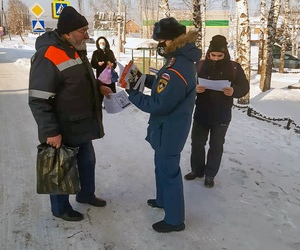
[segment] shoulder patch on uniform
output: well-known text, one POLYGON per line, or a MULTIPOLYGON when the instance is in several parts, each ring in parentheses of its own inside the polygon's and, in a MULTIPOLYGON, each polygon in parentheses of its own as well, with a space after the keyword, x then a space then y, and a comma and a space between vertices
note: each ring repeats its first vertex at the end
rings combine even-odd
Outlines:
POLYGON ((172 66, 175 62, 176 61, 176 57, 173 57, 171 58, 167 61, 166 66, 167 68, 172 66))
POLYGON ((166 73, 163 73, 161 76, 161 78, 166 80, 169 81, 170 79, 170 75, 166 73))
POLYGON ((166 87, 168 83, 168 80, 167 80, 163 78, 161 78, 158 83, 157 88, 157 93, 161 93, 166 87))

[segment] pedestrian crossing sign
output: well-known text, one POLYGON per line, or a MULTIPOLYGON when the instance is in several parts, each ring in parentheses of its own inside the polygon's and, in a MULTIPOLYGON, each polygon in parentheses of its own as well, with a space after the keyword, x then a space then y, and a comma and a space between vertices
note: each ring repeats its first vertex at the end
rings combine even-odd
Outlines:
POLYGON ((52 17, 55 18, 59 18, 60 14, 65 7, 70 6, 70 3, 68 1, 64 1, 54 0, 52 3, 52 17))
POLYGON ((39 19, 35 20, 32 20, 32 26, 33 32, 45 32, 45 27, 44 20, 40 20, 39 19))

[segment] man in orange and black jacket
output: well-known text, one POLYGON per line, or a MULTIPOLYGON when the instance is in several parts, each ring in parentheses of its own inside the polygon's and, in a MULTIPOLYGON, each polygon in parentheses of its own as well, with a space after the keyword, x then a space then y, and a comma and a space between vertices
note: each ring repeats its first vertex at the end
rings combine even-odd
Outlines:
MULTIPOLYGON (((36 45, 36 52, 31 60, 31 65, 29 83, 29 105, 38 126, 39 141, 58 148, 63 144, 74 147, 79 147, 79 151, 77 157, 79 176, 81 186, 81 190, 76 196, 77 202, 83 203, 87 203, 91 205, 101 207, 106 205, 106 201, 95 196, 95 155, 92 140, 100 138, 104 136, 102 120, 102 110, 99 99, 100 92, 107 97, 111 90, 95 79, 92 69, 86 55, 86 41, 89 37, 88 32, 88 23, 85 17, 80 14, 72 7, 68 6, 61 11, 56 30, 48 32, 37 38, 36 45)), ((78 221, 83 219, 83 215, 77 211, 73 210, 70 204, 68 195, 59 195, 51 194, 50 197, 52 214, 56 217, 69 221, 78 221)))

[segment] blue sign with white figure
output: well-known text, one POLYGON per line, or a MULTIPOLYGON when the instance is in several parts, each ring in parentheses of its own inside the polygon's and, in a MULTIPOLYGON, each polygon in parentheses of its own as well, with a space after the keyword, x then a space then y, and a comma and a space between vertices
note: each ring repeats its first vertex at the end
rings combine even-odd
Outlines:
POLYGON ((45 32, 45 25, 44 20, 40 20, 39 19, 35 20, 32 20, 32 26, 33 32, 45 32))
POLYGON ((52 3, 52 17, 55 18, 59 18, 60 14, 65 7, 70 6, 70 3, 67 1, 60 1, 54 0, 52 3))

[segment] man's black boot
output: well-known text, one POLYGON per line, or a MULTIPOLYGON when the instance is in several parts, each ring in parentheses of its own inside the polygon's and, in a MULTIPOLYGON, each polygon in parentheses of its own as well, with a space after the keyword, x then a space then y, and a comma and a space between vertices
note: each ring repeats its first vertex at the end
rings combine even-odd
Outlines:
POLYGON ((76 211, 71 208, 70 208, 67 213, 60 215, 54 215, 54 214, 52 215, 58 218, 60 218, 66 221, 81 221, 83 218, 83 214, 80 213, 76 211))
POLYGON ((175 226, 175 225, 168 224, 163 220, 161 221, 160 221, 152 225, 153 229, 157 232, 161 232, 166 233, 174 231, 181 231, 185 229, 185 224, 183 223, 179 225, 175 226))
POLYGON ((102 207, 106 206, 106 201, 100 198, 98 198, 94 195, 91 199, 87 200, 87 201, 79 199, 77 196, 76 199, 77 202, 86 204, 86 203, 91 205, 94 206, 98 207, 102 207))
POLYGON ((157 205, 156 200, 157 199, 149 199, 147 202, 148 205, 155 208, 162 208, 162 207, 157 205))
POLYGON ((198 178, 202 178, 205 176, 203 175, 199 175, 194 172, 191 172, 187 174, 183 177, 187 180, 194 180, 197 176, 198 178))
POLYGON ((214 185, 214 177, 205 176, 205 180, 204 183, 205 187, 210 188, 212 188, 214 185))

